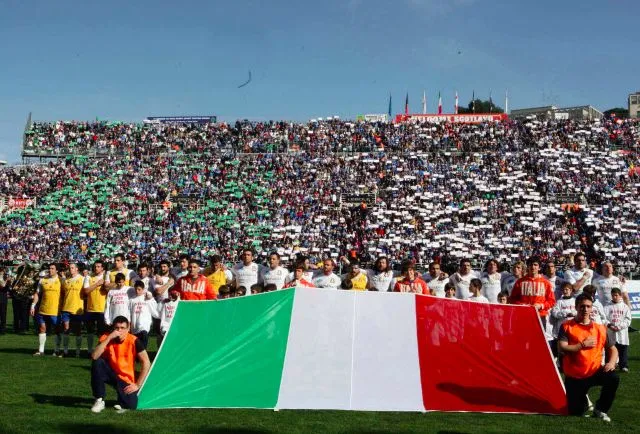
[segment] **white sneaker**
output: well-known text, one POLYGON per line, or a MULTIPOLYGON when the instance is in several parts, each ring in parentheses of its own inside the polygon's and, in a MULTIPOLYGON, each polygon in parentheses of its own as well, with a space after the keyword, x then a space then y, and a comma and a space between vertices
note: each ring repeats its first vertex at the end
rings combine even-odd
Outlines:
POLYGON ((127 409, 122 408, 122 406, 118 404, 114 405, 114 408, 118 414, 121 414, 127 412, 127 409))
POLYGON ((94 404, 91 409, 92 412, 95 413, 99 413, 105 409, 105 403, 103 399, 101 398, 97 398, 94 404))
POLYGON ((611 420, 609 416, 605 413, 598 410, 594 410, 593 413, 594 417, 602 420, 606 422, 611 422, 611 420))
POLYGON ((620 370, 625 373, 629 373, 629 368, 627 367, 625 367, 620 370))

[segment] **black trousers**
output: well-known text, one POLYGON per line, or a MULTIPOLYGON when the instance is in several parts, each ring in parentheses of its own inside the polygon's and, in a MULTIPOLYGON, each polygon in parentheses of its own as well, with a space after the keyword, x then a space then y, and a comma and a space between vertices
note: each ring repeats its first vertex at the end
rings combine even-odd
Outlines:
POLYGON ((104 398, 106 394, 106 389, 105 385, 109 384, 115 387, 118 395, 118 402, 123 408, 132 409, 136 409, 138 404, 138 393, 126 394, 123 389, 129 384, 120 379, 105 359, 101 358, 92 362, 91 373, 91 381, 92 391, 94 398, 104 398))
POLYGON ((590 377, 582 379, 578 379, 570 377, 565 377, 565 386, 567 395, 568 409, 570 415, 575 415, 582 416, 587 409, 587 401, 586 394, 593 386, 602 386, 600 396, 595 405, 595 409, 607 413, 612 406, 619 384, 619 376, 615 371, 605 372, 602 368, 590 377))
POLYGON ((30 301, 19 298, 12 298, 12 302, 14 321, 14 332, 18 333, 28 331, 29 325, 29 317, 30 301))
POLYGON ((91 313, 85 313, 86 318, 85 323, 87 334, 95 334, 97 329, 97 335, 100 336, 106 332, 108 328, 105 323, 103 314, 99 314, 95 315, 92 311, 91 313))
POLYGON ((147 349, 148 342, 149 338, 149 333, 146 331, 142 331, 134 335, 140 340, 143 345, 145 350, 147 349))
POLYGON ((619 360, 618 362, 619 368, 628 368, 628 345, 618 344, 616 344, 616 349, 617 347, 619 360))
POLYGON ((7 309, 8 299, 6 293, 0 293, 0 333, 4 333, 6 331, 6 327, 7 309))

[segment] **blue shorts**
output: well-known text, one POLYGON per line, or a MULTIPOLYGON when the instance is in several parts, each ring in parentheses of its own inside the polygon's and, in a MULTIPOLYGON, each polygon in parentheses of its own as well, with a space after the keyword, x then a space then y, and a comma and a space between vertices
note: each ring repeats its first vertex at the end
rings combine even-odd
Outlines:
POLYGON ((55 327, 58 323, 58 316, 50 315, 42 315, 38 312, 35 316, 36 323, 40 325, 48 323, 55 327))
POLYGON ((74 314, 72 314, 69 312, 65 311, 61 312, 61 318, 62 322, 81 322, 85 319, 83 314, 78 315, 74 314))

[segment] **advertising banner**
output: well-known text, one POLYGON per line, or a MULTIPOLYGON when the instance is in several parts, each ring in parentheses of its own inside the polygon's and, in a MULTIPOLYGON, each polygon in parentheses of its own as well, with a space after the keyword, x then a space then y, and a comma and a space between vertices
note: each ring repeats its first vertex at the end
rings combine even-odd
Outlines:
POLYGON ((395 122, 398 123, 443 123, 443 122, 476 124, 489 122, 504 121, 509 119, 507 114, 498 114, 482 113, 480 114, 402 114, 396 115, 395 122))
POLYGON ((634 318, 640 318, 640 281, 635 280, 631 280, 626 282, 627 287, 631 306, 632 316, 634 318))
POLYGON ((10 197, 7 202, 7 207, 10 209, 23 209, 28 207, 33 206, 37 203, 35 198, 16 198, 10 197))

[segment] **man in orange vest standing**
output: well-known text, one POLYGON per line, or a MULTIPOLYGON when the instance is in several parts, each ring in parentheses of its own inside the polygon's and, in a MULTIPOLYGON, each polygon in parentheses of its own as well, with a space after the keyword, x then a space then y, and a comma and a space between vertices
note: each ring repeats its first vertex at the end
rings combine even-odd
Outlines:
POLYGON ((619 384, 619 378, 615 370, 618 354, 615 344, 615 340, 610 339, 605 326, 591 321, 591 314, 593 306, 593 300, 586 294, 580 294, 576 299, 575 305, 577 312, 576 317, 563 323, 558 336, 558 350, 563 353, 562 363, 565 376, 565 384, 569 414, 582 416, 587 409, 587 394, 590 388, 596 386, 602 386, 600 397, 595 404, 593 416, 608 422, 612 421, 607 414, 613 403, 619 384), (602 367, 602 354, 605 349, 608 362, 602 367))
POLYGON ((118 403, 113 407, 119 412, 123 412, 129 409, 136 409, 138 401, 138 391, 143 383, 150 369, 150 361, 147 353, 141 341, 130 333, 130 322, 125 316, 117 316, 113 322, 113 331, 109 334, 105 334, 100 338, 100 342, 92 354, 91 382, 93 395, 96 400, 91 409, 93 413, 98 413, 105 409, 104 397, 106 393, 105 384, 111 384, 117 389, 118 403), (141 363, 141 370, 136 382, 134 368, 136 358, 141 363))

